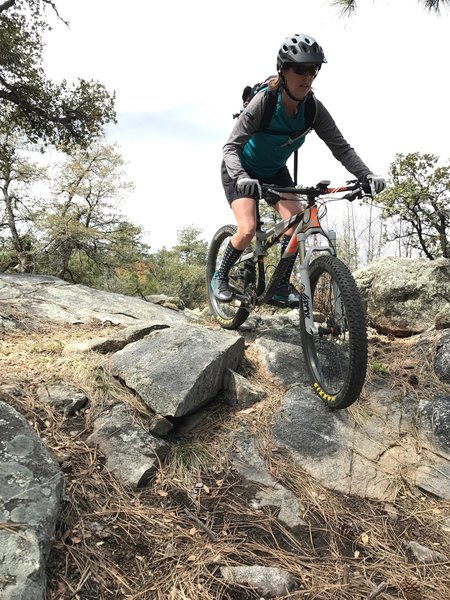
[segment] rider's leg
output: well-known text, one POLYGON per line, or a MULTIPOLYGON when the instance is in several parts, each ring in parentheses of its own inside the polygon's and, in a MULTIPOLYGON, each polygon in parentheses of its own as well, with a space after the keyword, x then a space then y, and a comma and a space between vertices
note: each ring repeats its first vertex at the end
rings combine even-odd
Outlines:
POLYGON ((255 233, 256 227, 256 205, 254 199, 245 197, 234 200, 231 204, 237 223, 237 231, 232 237, 226 249, 220 266, 217 272, 215 273, 211 282, 211 287, 216 298, 223 302, 228 302, 232 300, 232 295, 228 285, 228 278, 229 272, 232 267, 237 261, 245 249, 250 243, 255 233))
POLYGON ((237 233, 230 239, 234 247, 242 252, 251 242, 255 234, 256 228, 256 202, 253 198, 247 197, 243 197, 235 200, 230 204, 235 216, 237 224, 237 233))
MULTIPOLYGON (((299 302, 299 293, 291 283, 290 285, 290 279, 297 255, 297 252, 288 259, 288 264, 285 272, 281 280, 278 288, 274 296, 274 300, 290 302, 299 302)), ((281 200, 274 206, 282 219, 287 219, 295 215, 304 210, 304 203, 300 201, 294 196, 292 196, 293 200, 281 200)), ((296 225, 287 231, 281 241, 281 254, 283 254, 287 247, 295 230, 296 225)))

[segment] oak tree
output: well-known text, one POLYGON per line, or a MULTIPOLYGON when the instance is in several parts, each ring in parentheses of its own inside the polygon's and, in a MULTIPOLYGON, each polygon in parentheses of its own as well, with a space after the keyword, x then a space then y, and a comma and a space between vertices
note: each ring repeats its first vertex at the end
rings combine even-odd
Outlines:
POLYGON ((114 94, 108 92, 101 83, 80 78, 76 84, 69 84, 66 80, 56 83, 47 78, 42 65, 43 43, 43 34, 50 29, 47 19, 46 10, 53 10, 61 21, 55 4, 50 0, 0 0, 0 133, 6 134, 14 130, 20 130, 26 135, 29 141, 42 144, 52 144, 62 147, 75 144, 86 147, 92 140, 103 132, 104 125, 109 122, 115 122, 114 94))
POLYGON ((383 217, 393 217, 397 225, 395 230, 390 236, 390 241, 397 240, 406 241, 409 247, 416 250, 431 260, 440 257, 450 258, 450 166, 439 165, 439 158, 431 154, 421 154, 417 152, 405 155, 399 153, 390 167, 388 188, 376 199, 382 206, 383 217))

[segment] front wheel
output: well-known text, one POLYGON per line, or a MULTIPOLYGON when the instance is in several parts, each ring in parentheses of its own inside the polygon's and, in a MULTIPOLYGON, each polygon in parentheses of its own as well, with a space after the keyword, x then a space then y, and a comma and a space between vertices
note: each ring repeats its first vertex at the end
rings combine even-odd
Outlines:
POLYGON ((327 255, 321 255, 312 262, 309 269, 314 323, 314 332, 307 332, 305 325, 304 306, 301 302, 301 329, 303 350, 306 364, 316 392, 330 408, 346 408, 358 399, 366 377, 368 347, 365 315, 355 281, 345 264, 335 257, 327 255))
MULTIPOLYGON (((233 225, 226 225, 218 230, 215 234, 212 240, 208 250, 206 270, 206 280, 208 299, 209 305, 213 315, 222 328, 229 329, 236 329, 245 322, 249 314, 249 309, 243 306, 240 300, 234 298, 231 302, 225 303, 218 300, 214 295, 211 288, 211 281, 214 274, 220 267, 225 250, 231 238, 236 232, 237 228, 233 225)), ((239 263, 232 267, 229 276, 229 285, 234 294, 243 295, 248 285, 254 284, 256 279, 254 263, 249 264, 239 263)))

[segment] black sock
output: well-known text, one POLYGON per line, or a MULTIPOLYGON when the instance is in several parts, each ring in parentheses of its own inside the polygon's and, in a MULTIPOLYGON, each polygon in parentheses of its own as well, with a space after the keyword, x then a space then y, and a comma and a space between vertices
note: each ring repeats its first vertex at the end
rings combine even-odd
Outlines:
MULTIPOLYGON (((289 286, 290 279, 294 265, 297 255, 297 251, 293 256, 289 258, 288 266, 280 282, 279 287, 289 286)), ((283 254, 291 240, 291 236, 284 236, 281 241, 281 254, 283 254)))
POLYGON ((228 278, 228 275, 230 270, 240 257, 243 251, 235 249, 230 241, 227 246, 224 253, 221 265, 218 271, 219 277, 224 279, 228 278))

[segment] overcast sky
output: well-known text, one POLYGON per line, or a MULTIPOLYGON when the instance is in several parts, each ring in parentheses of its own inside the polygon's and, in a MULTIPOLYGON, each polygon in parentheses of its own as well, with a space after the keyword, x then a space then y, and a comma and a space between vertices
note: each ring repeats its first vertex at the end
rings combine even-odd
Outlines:
MULTIPOLYGON (((208 240, 218 227, 234 220, 223 193, 220 180, 221 150, 233 125, 232 114, 240 109, 242 88, 275 72, 277 49, 288 35, 301 32, 314 36, 324 49, 327 60, 315 83, 315 92, 333 116, 345 137, 373 171, 385 176, 396 153, 429 152, 440 156, 443 162, 450 158, 450 138, 448 64, 450 53, 450 17, 447 10, 439 17, 428 13, 414 0, 359 0, 357 15, 346 19, 325 0, 285 0, 277 3, 267 0, 204 0, 152 2, 145 0, 57 0, 60 15, 70 23, 69 29, 52 17, 53 30, 46 38, 45 70, 51 79, 75 81, 77 77, 100 80, 109 90, 116 90, 118 123, 107 130, 108 141, 117 143, 127 165, 128 178, 135 183, 135 191, 121 206, 129 219, 145 228, 152 250, 176 243, 177 228, 192 225, 202 228, 204 238, 208 240)), ((299 181, 308 185, 327 178, 338 184, 351 177, 313 132, 299 152, 299 181)))

